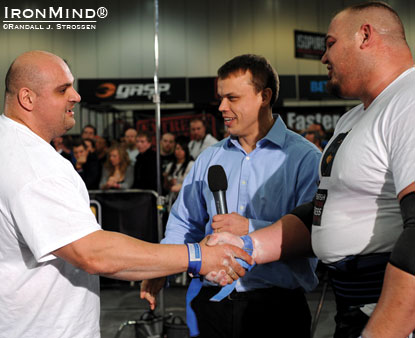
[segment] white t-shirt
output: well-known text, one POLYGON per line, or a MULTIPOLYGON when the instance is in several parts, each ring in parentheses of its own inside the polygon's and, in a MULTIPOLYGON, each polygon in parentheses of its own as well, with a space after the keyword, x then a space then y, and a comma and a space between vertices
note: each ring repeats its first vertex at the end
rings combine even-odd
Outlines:
POLYGON ((89 197, 84 183, 71 164, 54 150, 53 147, 23 125, 1 115, 0 120, 0 289, 0 338, 58 337, 63 338, 93 338, 100 337, 99 324, 99 277, 91 275, 54 256, 50 252, 100 229, 89 207, 89 197))
POLYGON ((189 148, 190 154, 193 158, 195 161, 200 154, 200 153, 212 145, 217 144, 218 140, 210 134, 206 134, 205 138, 199 141, 194 140, 190 141, 188 146, 189 148))
POLYGON ((320 165, 321 182, 316 196, 312 234, 312 246, 317 257, 326 263, 335 262, 351 255, 386 252, 390 252, 403 229, 403 222, 397 197, 400 192, 415 180, 415 69, 411 68, 402 74, 384 90, 370 105, 366 110, 360 105, 352 109, 339 120, 334 135, 325 149, 320 165))
MULTIPOLYGON (((176 167, 174 171, 170 176, 169 178, 175 178, 176 180, 176 184, 182 184, 184 180, 184 179, 190 171, 193 165, 194 165, 194 161, 189 161, 185 170, 182 173, 182 163, 180 163, 176 164, 176 167)), ((167 166, 165 172, 165 173, 169 173, 174 163, 170 162, 167 166)))
POLYGON ((136 161, 136 158, 139 153, 138 149, 135 148, 131 150, 127 148, 126 149, 126 150, 129 156, 130 162, 130 163, 133 167, 136 161))
MULTIPOLYGON (((176 164, 176 168, 175 168, 174 172, 167 177, 169 179, 176 179, 176 184, 182 184, 185 178, 190 171, 194 164, 194 161, 189 161, 185 170, 184 173, 181 171, 182 165, 182 163, 176 164)), ((174 192, 170 191, 168 194, 167 199, 167 205, 168 211, 170 211, 172 206, 178 195, 178 192, 174 192)), ((165 173, 169 173, 173 165, 173 162, 170 162, 167 166, 165 172, 165 173)))

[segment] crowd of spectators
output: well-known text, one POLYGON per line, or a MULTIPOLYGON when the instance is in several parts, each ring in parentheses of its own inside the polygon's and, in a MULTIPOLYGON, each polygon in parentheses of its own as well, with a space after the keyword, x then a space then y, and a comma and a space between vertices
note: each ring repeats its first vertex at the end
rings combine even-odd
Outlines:
MULTIPOLYGON (((144 189, 157 191, 157 157, 153 143, 153 135, 144 131, 138 131, 133 128, 126 129, 122 138, 118 140, 109 140, 97 134, 95 126, 89 124, 83 127, 80 137, 66 135, 53 139, 52 145, 62 156, 71 161, 77 171, 84 181, 88 190, 103 189, 144 189)), ((198 155, 209 146, 219 141, 207 132, 205 121, 199 118, 190 121, 190 138, 181 135, 177 136, 169 132, 162 134, 160 141, 160 167, 162 190, 162 194, 167 196, 167 204, 169 209, 180 191, 182 182, 190 170, 198 155)), ((322 151, 326 143, 326 132, 321 124, 315 123, 300 133, 322 151)))

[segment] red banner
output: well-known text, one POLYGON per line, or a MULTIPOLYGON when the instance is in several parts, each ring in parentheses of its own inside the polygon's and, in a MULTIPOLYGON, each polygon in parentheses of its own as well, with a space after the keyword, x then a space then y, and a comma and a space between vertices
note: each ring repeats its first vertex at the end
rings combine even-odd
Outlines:
MULTIPOLYGON (((218 132, 216 126, 216 121, 214 115, 207 113, 209 114, 189 114, 161 117, 161 135, 164 133, 169 132, 177 136, 182 135, 190 137, 190 121, 196 118, 199 118, 205 121, 207 126, 208 132, 217 138, 218 132)), ((154 135, 155 135, 156 131, 155 118, 148 119, 143 119, 139 120, 136 124, 136 129, 139 131, 145 131, 149 132, 154 135)), ((155 144, 155 136, 153 138, 153 144, 155 144)))

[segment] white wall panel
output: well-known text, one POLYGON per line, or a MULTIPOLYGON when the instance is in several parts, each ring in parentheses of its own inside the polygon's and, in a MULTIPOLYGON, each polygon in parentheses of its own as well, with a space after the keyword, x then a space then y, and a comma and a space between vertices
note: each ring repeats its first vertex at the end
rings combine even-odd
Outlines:
POLYGON ((252 52, 256 54, 262 55, 268 59, 272 62, 275 60, 275 41, 274 18, 274 1, 267 0, 269 1, 256 2, 252 9, 253 21, 253 48, 252 52))
POLYGON ((228 17, 230 20, 230 35, 231 51, 232 57, 238 55, 248 53, 253 53, 254 40, 253 9, 257 2, 250 0, 233 0, 231 4, 231 9, 228 17))
POLYGON ((208 36, 209 74, 206 75, 215 76, 217 70, 224 62, 224 60, 230 59, 232 55, 232 37, 230 33, 232 24, 230 14, 232 4, 230 0, 208 0, 209 6, 207 14, 208 16, 208 36))
POLYGON ((186 17, 185 0, 176 0, 174 1, 160 1, 161 4, 160 9, 160 74, 166 77, 179 77, 186 73, 187 49, 186 28, 186 17))
MULTIPOLYGON (((96 51, 96 57, 98 76, 111 78, 114 77, 119 77, 121 73, 121 56, 123 51, 121 48, 121 40, 124 39, 120 29, 122 18, 120 9, 122 5, 117 1, 109 2, 106 7, 112 17, 107 19, 108 23, 99 27, 96 31, 96 51)), ((128 21, 132 24, 132 20, 128 21)))
POLYGON ((209 38, 209 17, 208 13, 209 7, 209 1, 200 1, 186 0, 185 5, 185 12, 186 28, 184 33, 186 36, 186 44, 185 49, 186 55, 186 74, 199 74, 199 76, 206 76, 210 75, 209 70, 209 53, 210 49, 209 38))
POLYGON ((270 60, 271 62, 277 70, 279 74, 295 74, 296 70, 296 63, 294 57, 294 29, 296 26, 295 12, 296 14, 296 5, 295 1, 277 0, 274 5, 274 23, 273 27, 275 34, 275 56, 274 60, 270 60))
MULTIPOLYGON (((135 18, 132 20, 140 20, 140 37, 141 39, 139 47, 140 49, 137 62, 141 65, 141 77, 146 78, 154 76, 154 1, 146 1, 135 2, 141 7, 141 17, 135 18)), ((160 22, 160 26, 159 31, 165 24, 160 22)), ((164 35, 159 38, 164 39, 164 35)), ((162 50, 165 46, 160 46, 162 50)), ((160 41, 160 45, 163 43, 160 41)))

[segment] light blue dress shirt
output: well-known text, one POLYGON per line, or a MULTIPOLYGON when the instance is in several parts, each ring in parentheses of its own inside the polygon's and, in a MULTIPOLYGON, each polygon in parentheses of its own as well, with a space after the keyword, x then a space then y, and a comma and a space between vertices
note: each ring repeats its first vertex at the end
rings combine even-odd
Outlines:
MULTIPOLYGON (((256 147, 251 153, 247 154, 236 138, 227 138, 212 146, 201 153, 183 183, 182 188, 170 214, 163 243, 178 244, 189 242, 198 242, 213 231, 211 227, 212 218, 216 213, 215 201, 209 188, 207 179, 209 167, 213 165, 220 165, 224 168, 228 181, 228 187, 226 194, 228 213, 235 212, 249 219, 249 232, 268 226, 288 213, 298 205, 312 200, 317 189, 318 177, 318 168, 321 152, 312 144, 301 136, 287 129, 279 116, 266 136, 257 142, 256 147)), ((318 282, 314 272, 317 263, 316 259, 301 258, 259 265, 238 280, 236 291, 245 291, 276 286, 292 289, 300 287, 306 291, 312 290, 318 282)))

